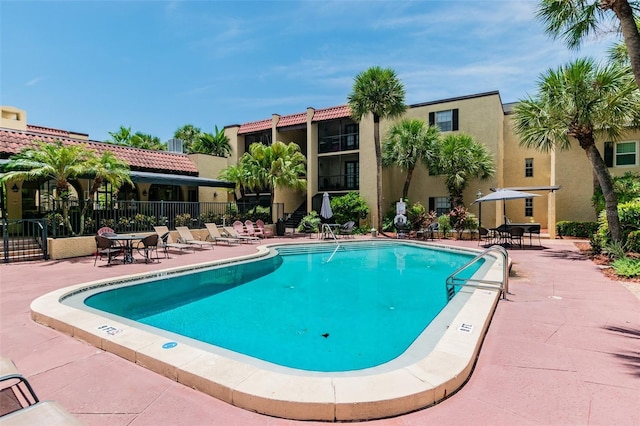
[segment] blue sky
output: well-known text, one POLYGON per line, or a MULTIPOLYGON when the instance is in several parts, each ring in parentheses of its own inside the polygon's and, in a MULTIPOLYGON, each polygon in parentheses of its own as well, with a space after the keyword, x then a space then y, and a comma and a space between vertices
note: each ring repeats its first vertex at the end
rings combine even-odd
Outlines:
POLYGON ((561 41, 550 40, 534 17, 537 0, 416 1, 170 1, 0 1, 0 103, 27 110, 28 123, 87 133, 94 140, 104 140, 121 125, 168 140, 177 128, 189 122, 210 133, 217 127, 270 118, 272 113, 284 115, 305 111, 307 107, 322 108, 345 104, 356 74, 375 65, 394 69, 405 86, 407 104, 426 102, 498 89, 503 102, 513 102, 535 93, 538 75, 581 55, 603 60, 614 38, 592 38, 578 51, 568 51, 561 41))

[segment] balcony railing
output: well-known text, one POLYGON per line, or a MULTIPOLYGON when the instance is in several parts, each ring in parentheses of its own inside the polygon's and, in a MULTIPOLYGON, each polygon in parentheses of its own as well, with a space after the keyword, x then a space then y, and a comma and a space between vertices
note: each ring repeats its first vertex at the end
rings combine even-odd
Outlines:
POLYGON ((350 133, 323 137, 319 140, 318 152, 323 153, 336 152, 359 149, 359 133, 350 133))
POLYGON ((355 175, 327 175, 325 176, 319 176, 318 187, 320 191, 331 191, 354 190, 359 190, 359 177, 355 175))

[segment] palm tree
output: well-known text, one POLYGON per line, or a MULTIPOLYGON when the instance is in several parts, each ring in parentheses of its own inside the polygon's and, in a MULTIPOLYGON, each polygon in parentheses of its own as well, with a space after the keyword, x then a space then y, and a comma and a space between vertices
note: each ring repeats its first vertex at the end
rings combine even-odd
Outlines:
POLYGON ((428 126, 424 121, 417 119, 405 119, 393 125, 390 129, 382 147, 382 167, 397 167, 407 174, 403 188, 402 198, 406 199, 411 181, 413 172, 418 162, 422 162, 429 169, 437 157, 439 145, 440 132, 438 128, 434 126, 428 126))
POLYGON ((232 152, 232 148, 229 142, 229 138, 225 135, 224 130, 218 130, 217 126, 215 126, 215 133, 201 133, 192 144, 189 152, 194 153, 202 153, 222 157, 228 157, 232 152))
POLYGON ((621 236, 616 197, 612 178, 596 145, 596 138, 601 136, 613 140, 619 139, 623 131, 629 128, 638 128, 640 123, 640 93, 628 68, 615 64, 599 67, 590 59, 579 59, 555 70, 550 70, 541 76, 537 95, 522 101, 515 107, 513 116, 516 134, 520 137, 522 146, 547 152, 553 149, 565 150, 570 149, 572 140, 577 140, 590 162, 605 199, 605 208, 610 233, 613 241, 620 241, 621 236))
POLYGON ((12 180, 33 180, 52 179, 56 181, 56 197, 62 201, 64 224, 73 236, 74 233, 69 220, 68 205, 70 180, 88 174, 90 169, 89 165, 94 161, 95 155, 94 151, 88 149, 83 145, 63 145, 60 140, 53 143, 45 143, 41 141, 36 141, 36 146, 24 149, 19 153, 11 157, 5 167, 9 172, 5 173, 0 180, 3 184, 12 180))
POLYGON ((619 25, 619 31, 622 33, 637 86, 640 87, 640 34, 636 25, 634 14, 639 11, 637 1, 619 0, 541 0, 536 16, 546 25, 546 31, 555 38, 562 37, 569 48, 577 48, 585 36, 591 33, 597 33, 606 31, 602 24, 613 20, 610 11, 614 13, 619 25))
POLYGON ((174 138, 179 139, 183 141, 183 151, 191 154, 191 147, 198 138, 201 133, 201 129, 191 124, 187 124, 177 129, 174 133, 174 138))
POLYGON ((136 132, 131 138, 128 145, 135 148, 145 149, 152 150, 161 151, 167 150, 167 145, 161 142, 160 138, 152 135, 140 132, 136 132))
POLYGON ((449 194, 452 208, 464 206, 463 193, 472 178, 486 179, 494 176, 496 171, 492 155, 484 145, 475 140, 472 136, 462 133, 451 133, 441 139, 441 146, 439 152, 439 157, 436 162, 436 169, 437 173, 445 176, 445 181, 449 194))
POLYGON ((245 188, 249 188, 249 181, 251 178, 250 170, 244 167, 242 163, 238 163, 240 164, 230 166, 222 170, 219 175, 218 178, 225 181, 232 182, 236 185, 234 189, 229 189, 230 193, 232 191, 234 196, 234 200, 238 201, 237 200, 236 190, 240 191, 240 198, 244 198, 245 188))
POLYGON ((90 208, 93 204, 95 194, 104 182, 109 182, 116 191, 119 188, 125 183, 133 184, 130 178, 130 172, 129 165, 115 156, 111 151, 106 151, 99 157, 91 158, 87 166, 93 179, 89 191, 88 201, 86 199, 80 217, 80 227, 79 234, 83 236, 85 223, 85 218, 90 208))
POLYGON ((374 66, 356 75, 352 91, 348 96, 348 103, 353 121, 360 122, 365 115, 372 114, 374 123, 374 145, 376 157, 376 216, 378 229, 382 229, 381 201, 382 185, 382 167, 379 124, 381 118, 394 118, 399 116, 406 110, 405 99, 405 91, 403 86, 392 69, 374 66))
POLYGON ((250 146, 248 151, 241 157, 240 162, 246 174, 248 187, 264 189, 270 191, 270 215, 275 196, 275 189, 279 187, 300 190, 306 189, 306 166, 306 159, 300 151, 300 147, 292 141, 288 144, 278 141, 269 146, 259 143, 255 143, 250 146))
POLYGON ((117 132, 108 132, 112 139, 104 141, 107 143, 111 143, 113 144, 129 146, 131 142, 133 135, 131 131, 131 127, 127 128, 121 125, 117 132))

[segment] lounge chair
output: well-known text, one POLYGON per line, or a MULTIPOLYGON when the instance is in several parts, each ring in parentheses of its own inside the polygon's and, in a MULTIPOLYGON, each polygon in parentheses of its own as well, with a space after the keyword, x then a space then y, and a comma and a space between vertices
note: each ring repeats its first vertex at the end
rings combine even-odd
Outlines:
POLYGON ((256 221, 256 227, 261 231, 264 236, 264 238, 273 237, 274 235, 272 228, 267 228, 266 229, 264 221, 260 219, 257 220, 256 221))
POLYGON ((231 237, 223 237, 220 232, 216 224, 214 223, 205 223, 205 226, 209 234, 207 237, 208 240, 210 238, 217 244, 219 241, 228 243, 230 245, 236 243, 240 243, 240 239, 231 237))
POLYGON ((195 251, 195 246, 192 245, 179 243, 172 240, 171 234, 167 226, 154 226, 154 229, 160 237, 161 244, 159 245, 162 247, 166 257, 168 257, 168 249, 176 249, 181 251, 187 249, 191 249, 195 251))
POLYGON ((175 228, 180 237, 180 242, 184 244, 188 244, 198 246, 202 249, 205 246, 211 247, 212 250, 215 242, 207 241, 203 241, 199 239, 194 238, 189 229, 185 226, 179 226, 175 228))
POLYGON ((246 231, 248 235, 257 237, 262 238, 264 238, 264 235, 261 229, 257 228, 255 228, 253 222, 249 220, 246 220, 244 224, 245 224, 246 231))
POLYGON ((101 260, 103 255, 108 257, 107 267, 111 265, 111 261, 119 255, 124 253, 124 248, 121 246, 116 244, 110 239, 104 236, 102 235, 95 235, 96 246, 96 250, 94 260, 94 267, 99 256, 101 260))
POLYGON ((45 424, 50 425, 67 425, 72 426, 85 424, 67 412, 59 403, 52 401, 40 401, 26 378, 21 375, 12 361, 7 358, 0 358, 0 423, 4 426, 45 424))
POLYGON ((223 227, 223 229, 228 236, 232 238, 235 238, 242 241, 250 242, 255 241, 259 241, 259 238, 257 237, 250 236, 246 234, 238 234, 238 233, 235 228, 231 227, 223 227))

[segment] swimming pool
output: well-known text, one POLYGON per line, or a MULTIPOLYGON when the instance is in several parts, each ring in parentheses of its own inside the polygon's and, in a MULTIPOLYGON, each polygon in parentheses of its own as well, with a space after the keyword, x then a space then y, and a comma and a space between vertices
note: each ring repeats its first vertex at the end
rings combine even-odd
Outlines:
MULTIPOLYGON (((448 300, 444 284, 447 276, 473 258, 472 254, 436 250, 404 244, 378 244, 345 245, 335 251, 335 245, 276 249, 277 254, 254 262, 216 267, 196 272, 149 280, 137 285, 129 285, 91 295, 83 301, 87 306, 164 330, 290 368, 326 372, 349 371, 373 367, 391 361, 403 353, 445 306, 448 300)), ((465 273, 469 276, 483 265, 481 260, 465 273)))
MULTIPOLYGON (((64 332, 236 406, 274 416, 310 420, 359 420, 392 416, 428 406, 446 397, 461 386, 469 375, 499 296, 499 291, 467 288, 461 290, 428 327, 417 337, 406 351, 389 362, 355 371, 331 372, 308 371, 279 366, 222 348, 212 349, 192 340, 181 338, 174 333, 165 332, 108 314, 89 312, 59 302, 90 291, 129 285, 135 280, 144 279, 152 280, 181 274, 188 270, 211 268, 211 263, 112 280, 105 280, 73 286, 44 295, 32 303, 32 318, 36 321, 64 332)), ((490 255, 473 277, 491 281, 502 279, 505 261, 498 256, 490 255)), ((261 246, 255 255, 229 260, 222 263, 246 262, 274 255, 272 247, 261 246)), ((342 244, 371 244, 361 241, 342 244)), ((396 248, 403 248, 405 244, 400 243, 396 248)), ((412 242, 409 246, 423 246, 412 242)))

